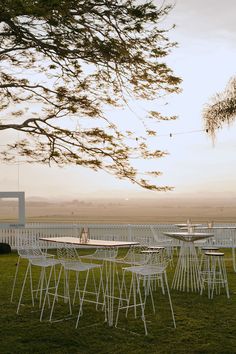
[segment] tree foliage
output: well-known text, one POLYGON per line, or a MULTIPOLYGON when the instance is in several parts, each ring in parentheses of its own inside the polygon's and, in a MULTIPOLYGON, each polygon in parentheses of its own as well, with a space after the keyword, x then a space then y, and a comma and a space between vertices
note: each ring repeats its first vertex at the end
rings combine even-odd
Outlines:
MULTIPOLYGON (((10 161, 18 155, 23 156, 28 162, 55 163, 59 165, 70 164, 85 166, 95 170, 103 169, 119 178, 125 178, 145 188, 155 190, 168 190, 167 186, 160 187, 141 177, 133 162, 134 153, 144 159, 156 159, 165 155, 161 150, 151 151, 148 147, 148 136, 154 136, 156 131, 146 128, 141 136, 137 136, 131 129, 124 131, 105 113, 108 107, 112 108, 125 106, 132 99, 152 100, 167 93, 178 92, 180 80, 163 61, 175 44, 169 41, 166 30, 160 28, 160 22, 172 8, 168 5, 155 6, 152 1, 146 2, 131 0, 2 0, 0 4, 0 130, 15 130, 26 136, 11 144, 1 152, 1 158, 6 161, 10 161)), ((151 111, 149 116, 150 120, 159 121, 176 117, 164 117, 158 112, 151 111)), ((158 170, 150 173, 158 177, 158 170)))
POLYGON ((226 124, 230 124, 232 122, 236 119, 236 77, 232 77, 229 81, 224 91, 215 95, 211 100, 211 102, 204 107, 203 118, 204 116, 205 127, 207 131, 213 139, 215 139, 217 130, 221 128, 226 124))

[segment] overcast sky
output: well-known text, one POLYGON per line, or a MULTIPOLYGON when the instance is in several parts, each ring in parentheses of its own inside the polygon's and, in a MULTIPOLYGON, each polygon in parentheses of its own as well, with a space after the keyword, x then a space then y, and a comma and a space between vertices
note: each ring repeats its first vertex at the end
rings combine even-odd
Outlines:
MULTIPOLYGON (((171 196, 187 195, 193 196, 224 196, 228 198, 236 197, 235 179, 236 175, 236 140, 236 124, 225 128, 218 134, 215 146, 202 130, 203 129, 202 114, 203 107, 216 92, 223 91, 229 79, 236 74, 236 23, 235 19, 236 7, 236 0, 177 0, 175 8, 165 21, 169 24, 175 23, 176 27, 170 34, 171 39, 178 41, 178 48, 174 49, 167 62, 183 80, 181 94, 169 98, 169 103, 166 107, 166 113, 179 115, 179 119, 175 122, 168 122, 160 126, 160 137, 153 140, 153 146, 169 151, 170 155, 158 162, 157 169, 163 170, 163 175, 159 181, 160 186, 168 184, 175 187, 175 191, 171 192, 171 196), (168 137, 171 132, 172 138, 168 137)), ((36 196, 54 198, 78 199, 78 198, 110 196, 125 198, 135 197, 156 198, 163 197, 163 193, 158 194, 153 192, 145 191, 125 181, 120 181, 102 172, 97 173, 83 168, 66 167, 62 169, 55 167, 51 168, 35 165, 17 165, 1 166, 0 191, 24 189, 27 197, 36 196)), ((154 109, 158 109, 162 103, 158 101, 152 104, 154 109)), ((140 106, 141 111, 146 108, 140 106)))

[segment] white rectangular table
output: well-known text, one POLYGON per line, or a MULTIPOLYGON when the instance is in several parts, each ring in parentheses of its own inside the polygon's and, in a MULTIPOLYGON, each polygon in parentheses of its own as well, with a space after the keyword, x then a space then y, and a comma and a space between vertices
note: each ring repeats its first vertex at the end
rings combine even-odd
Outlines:
MULTIPOLYGON (((130 247, 134 246, 139 245, 139 242, 125 241, 118 241, 100 240, 90 239, 85 243, 81 238, 73 237, 60 237, 44 238, 44 237, 39 239, 42 241, 59 243, 64 244, 68 244, 76 246, 84 246, 97 248, 98 247, 109 248, 130 247)), ((112 327, 114 320, 113 322, 114 299, 114 282, 115 264, 112 259, 107 258, 103 260, 106 262, 105 270, 106 272, 106 285, 105 289, 106 309, 106 314, 105 319, 107 319, 108 325, 112 327)))
POLYGON ((123 241, 118 241, 102 240, 90 239, 86 242, 82 241, 79 237, 58 237, 44 238, 44 237, 39 239, 42 241, 51 242, 62 243, 85 246, 92 247, 105 247, 103 248, 110 247, 127 247, 134 246, 139 244, 139 242, 123 241))

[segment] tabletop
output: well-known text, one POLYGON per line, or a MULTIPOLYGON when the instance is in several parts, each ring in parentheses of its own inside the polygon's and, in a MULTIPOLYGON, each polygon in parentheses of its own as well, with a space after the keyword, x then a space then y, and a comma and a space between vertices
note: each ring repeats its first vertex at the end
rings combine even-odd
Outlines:
POLYGON ((215 235, 212 233, 208 233, 210 232, 205 233, 201 232, 194 232, 196 231, 190 232, 186 232, 182 231, 184 232, 164 232, 162 233, 169 237, 170 237, 184 241, 188 242, 192 242, 206 238, 212 237, 215 235))
POLYGON ((154 253, 152 254, 160 253, 160 250, 158 249, 147 249, 149 250, 144 250, 140 252, 142 253, 147 254, 151 254, 154 253))
POLYGON ((208 229, 209 230, 236 230, 236 226, 214 226, 214 225, 210 227, 206 226, 197 226, 196 229, 201 230, 201 229, 204 230, 208 229))
POLYGON ((176 224, 174 225, 181 228, 182 227, 189 227, 187 226, 194 227, 198 227, 205 226, 203 224, 191 223, 187 224, 189 223, 184 223, 180 224, 176 224))
POLYGON ((63 243, 68 244, 85 246, 92 247, 128 247, 132 246, 139 245, 139 242, 124 241, 120 241, 100 240, 90 239, 86 242, 82 241, 80 238, 76 237, 57 237, 47 238, 43 237, 39 240, 48 242, 63 243))

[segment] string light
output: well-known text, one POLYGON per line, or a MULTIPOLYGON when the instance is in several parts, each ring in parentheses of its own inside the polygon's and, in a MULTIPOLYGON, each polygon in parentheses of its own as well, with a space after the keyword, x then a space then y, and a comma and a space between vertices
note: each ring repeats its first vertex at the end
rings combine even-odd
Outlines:
POLYGON ((159 136, 159 134, 155 137, 169 137, 171 138, 176 135, 183 135, 202 132, 208 133, 208 129, 202 129, 200 130, 185 131, 181 132, 173 132, 175 133, 171 132, 166 134, 160 134, 159 136))

